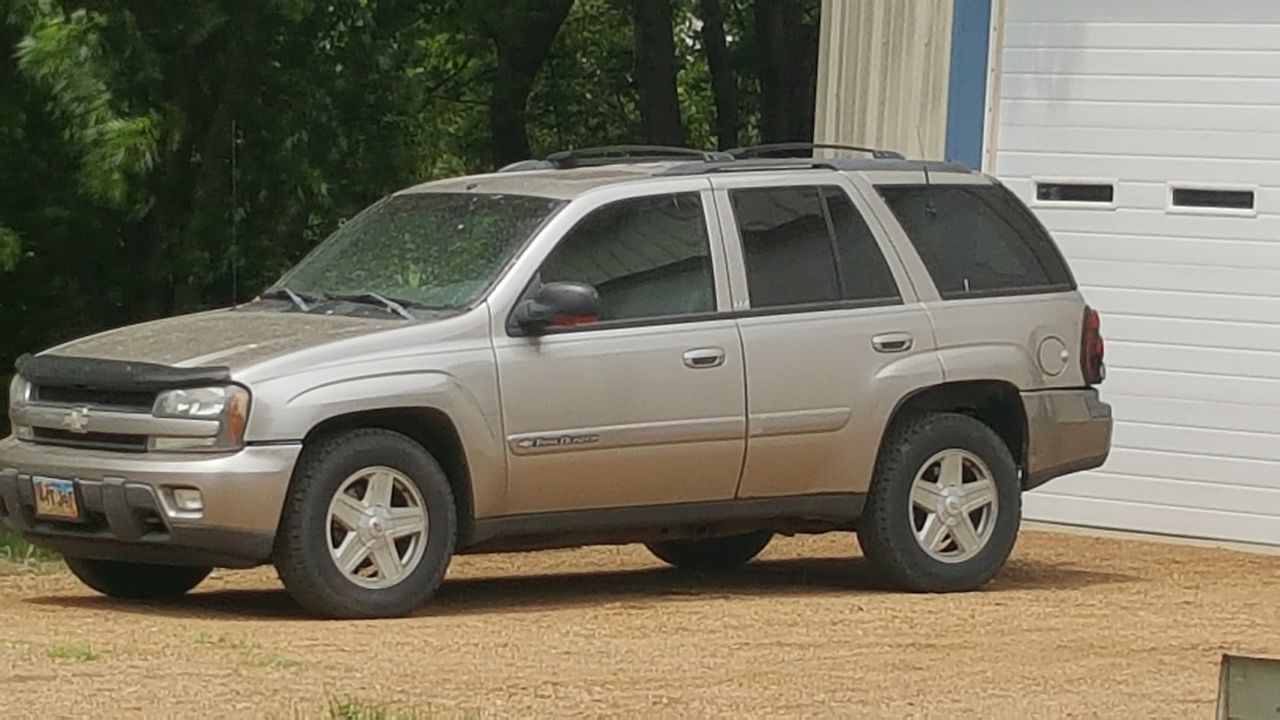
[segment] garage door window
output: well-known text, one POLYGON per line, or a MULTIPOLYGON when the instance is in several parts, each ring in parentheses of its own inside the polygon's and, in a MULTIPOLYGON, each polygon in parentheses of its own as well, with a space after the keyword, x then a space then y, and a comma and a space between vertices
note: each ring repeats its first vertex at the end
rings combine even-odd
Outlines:
POLYGON ((883 186, 878 188, 914 245, 944 299, 1062 291, 1074 289, 1074 282, 1064 261, 1042 226, 1008 190, 1000 186, 935 186, 883 186))

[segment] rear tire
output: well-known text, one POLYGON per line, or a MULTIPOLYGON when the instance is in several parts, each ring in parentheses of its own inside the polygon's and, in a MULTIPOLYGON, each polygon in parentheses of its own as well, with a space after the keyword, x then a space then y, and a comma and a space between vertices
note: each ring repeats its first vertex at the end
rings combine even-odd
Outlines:
POLYGON ((279 577, 294 600, 309 613, 326 618, 364 619, 401 617, 424 605, 442 582, 456 543, 456 510, 451 486, 439 464, 421 445, 404 435, 385 429, 358 429, 320 440, 307 446, 296 470, 276 539, 274 561, 279 577))
POLYGON ((892 429, 880 456, 857 534, 869 566, 892 586, 915 592, 957 592, 977 589, 990 580, 1005 563, 1015 543, 1021 519, 1021 490, 1016 463, 1004 441, 987 425, 966 415, 939 413, 916 417, 892 429))
POLYGON ((67 557, 65 561, 69 569, 80 581, 92 589, 109 597, 134 600, 148 600, 180 597, 198 585, 211 573, 211 568, 146 564, 67 557))
POLYGON ((682 570, 702 571, 726 570, 741 566, 756 557, 771 541, 774 533, 767 531, 760 531, 741 535, 693 540, 670 540, 647 543, 646 547, 659 559, 682 570))

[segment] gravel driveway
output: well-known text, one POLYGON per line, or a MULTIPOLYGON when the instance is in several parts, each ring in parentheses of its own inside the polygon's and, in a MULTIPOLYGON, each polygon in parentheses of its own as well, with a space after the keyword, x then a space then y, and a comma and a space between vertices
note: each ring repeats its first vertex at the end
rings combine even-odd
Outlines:
POLYGON ((300 619, 269 570, 218 573, 182 602, 138 608, 94 597, 61 570, 0 576, 0 716, 325 717, 327 698, 349 698, 446 717, 556 717, 580 715, 625 717, 790 716, 889 717, 1211 717, 1221 652, 1280 655, 1280 604, 1275 585, 1280 558, 1195 547, 1026 531, 1005 573, 985 592, 947 596, 907 595, 877 591, 857 557, 856 540, 847 534, 775 540, 761 560, 728 577, 689 578, 663 568, 639 546, 458 558, 437 600, 413 619, 378 622, 320 622, 300 619))

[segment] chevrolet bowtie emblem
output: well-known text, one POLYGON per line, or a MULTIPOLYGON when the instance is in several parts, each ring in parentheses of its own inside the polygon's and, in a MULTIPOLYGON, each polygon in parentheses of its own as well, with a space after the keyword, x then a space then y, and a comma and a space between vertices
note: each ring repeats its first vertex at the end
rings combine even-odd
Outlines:
POLYGON ((76 407, 71 410, 63 420, 62 424, 68 430, 74 433, 81 434, 86 433, 90 419, 90 410, 86 407, 76 407))

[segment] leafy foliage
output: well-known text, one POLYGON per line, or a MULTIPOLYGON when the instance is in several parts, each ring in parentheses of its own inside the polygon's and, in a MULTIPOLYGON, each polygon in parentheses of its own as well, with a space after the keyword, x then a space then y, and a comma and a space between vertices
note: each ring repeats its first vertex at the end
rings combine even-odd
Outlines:
MULTIPOLYGON (((0 11, 0 194, 0 367, 10 367, 14 356, 110 326, 246 299, 270 283, 338 225, 390 191, 430 178, 492 169, 494 161, 528 149, 538 155, 567 147, 645 141, 637 89, 633 0, 185 0, 3 0, 0 11)), ((726 44, 718 68, 743 141, 758 137, 762 110, 759 78, 767 60, 756 43, 760 1, 802 25, 785 37, 805 38, 815 22, 818 0, 642 0, 670 3, 679 112, 690 144, 711 147, 720 135, 700 15, 708 6, 720 11, 726 44)), ((808 117, 810 109, 790 106, 779 111, 808 117)))

